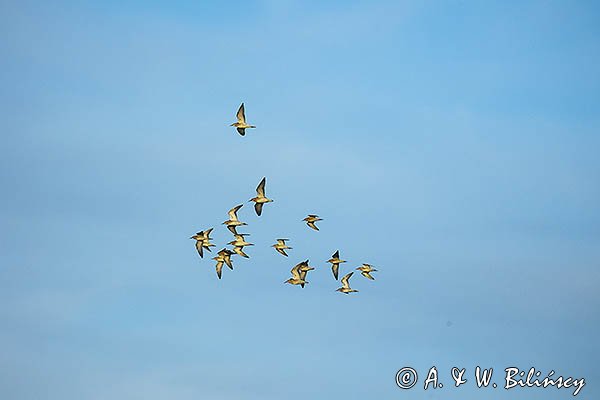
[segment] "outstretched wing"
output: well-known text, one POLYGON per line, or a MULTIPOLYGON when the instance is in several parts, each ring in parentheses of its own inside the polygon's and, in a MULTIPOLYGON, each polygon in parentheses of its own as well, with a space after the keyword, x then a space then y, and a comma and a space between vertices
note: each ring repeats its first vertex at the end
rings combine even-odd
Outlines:
POLYGON ((302 263, 300 263, 293 267, 290 272, 291 272, 293 278, 297 280, 301 279, 300 276, 299 268, 301 267, 302 263))
POLYGON ((371 276, 369 272, 364 271, 360 273, 362 274, 362 275, 367 278, 371 280, 375 280, 374 277, 371 276))
POLYGON ((332 256, 333 259, 339 259, 339 250, 337 250, 332 256))
POLYGON ((314 223, 309 221, 308 223, 307 221, 307 225, 311 228, 317 231, 319 231, 319 229, 314 223))
POLYGON ((201 258, 203 258, 203 242, 201 241, 196 241, 196 248, 201 258))
POLYGON ((233 270, 233 266, 231 261, 231 257, 230 254, 228 254, 223 256, 225 262, 230 269, 233 270))
POLYGON ((333 264, 332 267, 332 271, 335 279, 338 280, 338 278, 339 264, 333 264))
POLYGON ((216 265, 216 272, 219 279, 221 279, 222 275, 223 262, 222 261, 218 261, 216 265))
POLYGON ((249 256, 244 252, 243 251, 243 247, 236 246, 235 248, 234 246, 234 252, 239 255, 245 258, 249 258, 249 256))
POLYGON ((244 123, 245 125, 245 114, 244 103, 242 103, 238 110, 236 115, 238 122, 244 123))
POLYGON ((256 189, 256 191, 259 197, 264 197, 265 195, 265 189, 266 177, 263 177, 263 178, 259 184, 256 189))
POLYGON ((241 136, 245 136, 245 128, 239 128, 238 126, 237 131, 241 136))
POLYGON ((304 270, 300 270, 300 279, 304 282, 300 283, 300 284, 303 289, 305 286, 306 280, 306 276, 308 271, 304 270))
POLYGON ((244 205, 242 204, 239 205, 231 209, 228 213, 229 217, 231 221, 238 221, 237 215, 237 211, 244 205))
POLYGON ((261 216, 263 205, 263 203, 255 203, 254 207, 257 215, 260 216, 261 216))
POLYGON ((349 283, 349 279, 353 274, 353 272, 350 272, 341 279, 342 286, 347 289, 350 289, 349 283))

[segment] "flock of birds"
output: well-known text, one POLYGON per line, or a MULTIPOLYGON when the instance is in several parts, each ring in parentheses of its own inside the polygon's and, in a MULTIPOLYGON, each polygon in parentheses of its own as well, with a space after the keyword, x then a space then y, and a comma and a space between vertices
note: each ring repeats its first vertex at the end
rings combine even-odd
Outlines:
MULTIPOLYGON (((218 252, 212 259, 216 261, 216 273, 220 280, 222 276, 222 271, 224 264, 233 271, 232 255, 238 255, 245 258, 250 257, 243 251, 244 247, 255 245, 246 241, 245 237, 250 234, 236 232, 237 228, 248 224, 238 219, 237 213, 244 204, 240 204, 232 208, 228 213, 229 219, 223 222, 232 234, 234 239, 227 244, 232 246, 231 250, 225 247, 218 252)), ((300 285, 303 289, 308 282, 306 279, 308 272, 316 269, 309 265, 308 259, 294 266, 290 271, 292 276, 284 282, 293 285, 300 285)), ((198 232, 190 238, 196 241, 195 246, 200 257, 204 258, 204 250, 211 252, 211 247, 215 247, 210 236, 213 228, 198 232)), ((266 197, 265 193, 266 177, 262 178, 256 189, 256 196, 248 201, 253 202, 256 214, 261 216, 264 205, 274 201, 266 197)), ((241 136, 245 136, 245 129, 257 127, 246 123, 244 106, 243 102, 237 111, 237 122, 232 124, 241 136)), ((345 260, 341 260, 337 250, 327 262, 331 264, 332 271, 334 278, 338 280, 339 267, 345 260)), ((335 290, 345 294, 359 291, 350 287, 349 280, 355 271, 351 271, 341 278, 342 287, 335 290)), ((285 243, 290 239, 280 238, 271 246, 281 255, 288 257, 286 250, 293 249, 285 243)), ((377 271, 372 265, 364 263, 356 269, 367 279, 375 280, 371 273, 377 271)), ((302 220, 314 231, 319 231, 316 223, 323 220, 317 215, 310 214, 302 220)))

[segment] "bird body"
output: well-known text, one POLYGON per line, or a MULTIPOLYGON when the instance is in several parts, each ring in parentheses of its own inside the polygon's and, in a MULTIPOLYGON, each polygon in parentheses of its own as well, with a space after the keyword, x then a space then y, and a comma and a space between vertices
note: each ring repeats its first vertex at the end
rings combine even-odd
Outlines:
POLYGON ((248 236, 249 234, 234 234, 235 240, 232 241, 227 244, 229 244, 238 247, 252 246, 255 245, 246 241, 245 242, 244 236, 248 236))
POLYGON ((245 116, 245 112, 244 103, 242 103, 238 110, 236 115, 237 121, 229 126, 236 126, 238 133, 242 136, 246 135, 245 134, 245 129, 250 128, 256 128, 256 126, 247 124, 246 121, 245 116))

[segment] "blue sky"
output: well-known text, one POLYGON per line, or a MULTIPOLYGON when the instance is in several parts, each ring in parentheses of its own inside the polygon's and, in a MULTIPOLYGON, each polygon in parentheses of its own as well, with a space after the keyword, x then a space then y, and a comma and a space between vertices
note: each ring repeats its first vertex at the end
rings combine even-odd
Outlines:
POLYGON ((525 2, 307 2, 285 1, 239 2, 1 2, 0 6, 0 130, 2 134, 0 232, 0 391, 10 399, 300 399, 363 398, 468 399, 567 399, 571 389, 475 389, 473 382, 451 389, 450 367, 493 367, 500 385, 504 368, 513 366, 587 379, 579 398, 598 398, 600 335, 600 112, 600 9, 592 2, 529 1, 525 2), (189 235, 212 226, 217 247, 231 239, 222 225, 230 208, 251 198, 261 177, 267 176, 267 194, 275 200, 258 218, 248 203, 239 213, 255 246, 218 282, 211 259, 199 260, 189 235), (379 268, 374 283, 355 275, 351 281, 359 294, 341 296, 325 262, 337 248, 346 261, 343 273, 367 261, 379 268), (445 389, 403 391, 394 385, 395 372, 406 365, 416 367, 421 377, 435 364, 445 389), (315 268, 305 289, 282 284, 294 264, 309 257, 315 268), (248 120, 259 127, 242 138, 229 126, 241 101, 245 101, 248 120), (268 247, 278 237, 289 237, 293 249, 286 260, 268 247), (308 212, 321 215, 320 232, 312 232, 300 221, 308 212))

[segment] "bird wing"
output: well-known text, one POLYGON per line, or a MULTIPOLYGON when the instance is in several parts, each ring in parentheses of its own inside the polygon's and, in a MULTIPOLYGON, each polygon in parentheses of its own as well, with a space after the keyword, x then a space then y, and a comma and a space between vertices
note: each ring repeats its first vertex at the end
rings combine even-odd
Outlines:
POLYGON ((238 234, 236 230, 236 226, 230 225, 226 227, 231 231, 229 232, 231 232, 235 235, 237 235, 238 234))
POLYGON ((287 257, 288 256, 284 249, 276 248, 277 251, 281 254, 287 257))
POLYGON ((218 261, 216 265, 216 272, 219 279, 221 279, 222 273, 223 263, 222 261, 218 261))
POLYGON ((203 258, 203 242, 201 241, 196 241, 196 248, 201 258, 203 258))
POLYGON ((350 272, 341 279, 342 286, 345 288, 350 289, 349 283, 349 279, 353 274, 353 272, 350 272))
POLYGON ((244 251, 243 253, 243 248, 240 246, 235 246, 234 248, 234 252, 239 255, 245 258, 249 258, 249 257, 244 251))
POLYGON ((261 216, 263 205, 263 203, 255 203, 254 207, 257 215, 260 216, 261 216))
POLYGON ((228 267, 232 270, 233 270, 233 266, 231 260, 231 256, 230 254, 226 254, 223 258, 228 267))
POLYGON ((334 276, 337 281, 338 279, 339 264, 333 264, 332 267, 332 271, 334 276))
POLYGON ((244 123, 244 124, 246 123, 245 118, 245 114, 244 103, 242 103, 239 108, 236 115, 238 121, 244 123))
POLYGON ((245 128, 239 128, 238 126, 237 131, 241 136, 245 136, 245 128))
POLYGON ((244 205, 242 204, 239 205, 231 209, 228 213, 229 217, 231 221, 238 221, 237 216, 237 211, 244 205))
POLYGON ((206 239, 210 239, 209 236, 213 229, 214 228, 209 228, 211 229, 205 230, 203 234, 206 239))
POLYGON ((256 191, 259 197, 264 197, 265 195, 265 189, 266 177, 263 177, 256 189, 256 191))
POLYGON ((285 245, 285 241, 289 240, 290 239, 285 239, 285 238, 283 239, 277 239, 278 243, 284 245, 285 245))
POLYGON ((297 279, 301 279, 299 269, 302 264, 303 263, 300 263, 293 267, 290 272, 291 272, 293 278, 297 280, 297 279))
POLYGON ((368 273, 370 272, 364 271, 360 273, 362 274, 362 275, 367 278, 372 280, 376 280, 368 273))
POLYGON ((333 259, 339 259, 339 250, 337 250, 332 256, 333 259))
POLYGON ((317 231, 320 229, 313 223, 314 222, 309 221, 307 223, 308 226, 317 231))

